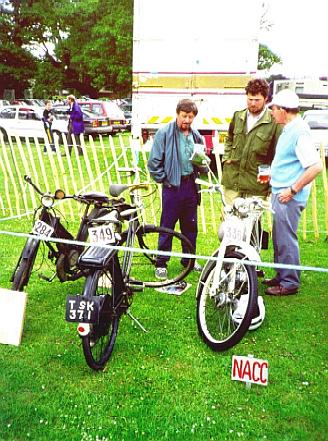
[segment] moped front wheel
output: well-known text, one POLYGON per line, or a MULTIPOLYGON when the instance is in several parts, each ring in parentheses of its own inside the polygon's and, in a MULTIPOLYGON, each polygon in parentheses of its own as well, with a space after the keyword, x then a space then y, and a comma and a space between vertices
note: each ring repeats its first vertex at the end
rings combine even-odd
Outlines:
POLYGON ((199 333, 205 343, 214 351, 224 351, 234 346, 243 338, 250 326, 257 304, 257 294, 258 290, 256 272, 254 266, 250 266, 243 263, 246 257, 237 251, 230 251, 225 254, 225 258, 235 259, 239 262, 223 262, 221 269, 216 281, 214 277, 215 273, 216 262, 213 261, 208 264, 200 279, 197 289, 197 324, 199 333))
POLYGON ((40 243, 39 239, 29 238, 26 243, 22 251, 15 269, 13 273, 11 278, 12 286, 11 285, 12 290, 23 291, 25 287, 28 284, 32 271, 40 243))

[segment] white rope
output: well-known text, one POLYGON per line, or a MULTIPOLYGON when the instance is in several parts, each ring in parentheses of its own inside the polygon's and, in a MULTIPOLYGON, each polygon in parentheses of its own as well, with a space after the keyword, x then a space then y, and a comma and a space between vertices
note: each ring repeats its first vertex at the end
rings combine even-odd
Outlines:
MULTIPOLYGON (((60 243, 91 247, 99 247, 113 250, 130 251, 145 254, 149 254, 182 258, 190 258, 202 260, 219 261, 218 257, 194 254, 190 254, 155 250, 144 249, 122 246, 89 243, 80 241, 55 238, 48 237, 31 234, 4 231, 0 230, 0 234, 21 237, 37 239, 42 241, 60 243)), ((328 268, 324 268, 311 266, 295 265, 278 263, 273 263, 243 259, 242 261, 245 265, 269 268, 276 268, 293 269, 303 271, 312 271, 328 273, 328 268)), ((230 263, 240 263, 240 259, 232 258, 224 258, 223 261, 230 263)))

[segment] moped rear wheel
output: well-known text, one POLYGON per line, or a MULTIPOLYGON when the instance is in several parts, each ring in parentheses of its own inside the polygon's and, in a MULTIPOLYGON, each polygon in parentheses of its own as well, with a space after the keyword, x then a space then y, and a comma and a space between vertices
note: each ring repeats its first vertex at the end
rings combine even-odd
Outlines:
POLYGON ((103 370, 112 353, 117 335, 119 323, 123 309, 120 309, 119 302, 122 297, 122 292, 123 288, 121 282, 121 278, 116 277, 120 272, 114 258, 109 264, 108 268, 100 270, 96 270, 89 275, 86 279, 83 296, 87 297, 98 296, 105 296, 106 306, 101 312, 98 323, 90 325, 91 329, 89 334, 82 337, 83 352, 87 363, 89 367, 95 370, 103 370))
POLYGON ((245 256, 236 251, 231 251, 226 253, 225 258, 238 259, 236 263, 223 262, 222 266, 218 279, 217 288, 213 286, 216 263, 215 261, 210 262, 203 272, 197 288, 197 324, 199 333, 206 344, 214 351, 224 351, 234 346, 243 338, 250 326, 257 304, 257 280, 255 267, 244 264, 245 256))

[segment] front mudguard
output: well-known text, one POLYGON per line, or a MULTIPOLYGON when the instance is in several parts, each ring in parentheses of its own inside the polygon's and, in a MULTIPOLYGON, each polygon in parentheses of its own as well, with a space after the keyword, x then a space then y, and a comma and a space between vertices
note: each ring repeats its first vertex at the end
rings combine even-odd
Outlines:
MULTIPOLYGON (((219 255, 219 251, 222 246, 225 246, 225 255, 227 252, 236 251, 245 256, 246 259, 252 261, 261 261, 260 256, 254 247, 247 243, 240 241, 230 241, 225 245, 222 243, 215 251, 211 257, 216 257, 219 255)), ((208 272, 211 265, 212 260, 208 260, 205 265, 203 269, 200 277, 200 281, 204 281, 207 277, 208 272)))
POLYGON ((40 244, 40 240, 36 238, 33 238, 29 237, 26 242, 26 244, 22 252, 21 258, 25 258, 27 259, 31 257, 35 253, 38 248, 40 244))
POLYGON ((40 240, 36 238, 29 237, 26 242, 24 247, 18 260, 14 270, 10 278, 10 282, 13 282, 17 269, 21 263, 22 259, 31 260, 34 262, 36 254, 37 254, 40 243, 40 240))

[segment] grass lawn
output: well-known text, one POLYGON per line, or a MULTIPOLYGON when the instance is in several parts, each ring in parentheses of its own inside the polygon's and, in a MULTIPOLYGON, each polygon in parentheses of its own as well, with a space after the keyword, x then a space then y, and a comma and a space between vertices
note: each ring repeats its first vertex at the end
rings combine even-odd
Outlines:
MULTIPOLYGON (((195 313, 195 292, 199 274, 193 273, 187 277, 192 287, 181 296, 172 296, 149 289, 135 295, 131 311, 149 332, 145 333, 127 317, 123 317, 114 351, 105 371, 97 373, 89 369, 84 359, 81 344, 74 325, 64 320, 66 295, 82 293, 83 280, 62 284, 57 281, 50 283, 40 280, 34 272, 27 289, 28 299, 21 346, 0 345, 0 441, 67 441, 194 440, 201 441, 216 440, 327 441, 328 422, 327 273, 304 271, 302 275, 302 289, 298 295, 285 298, 265 297, 266 319, 259 329, 248 334, 237 346, 224 353, 213 353, 201 340, 197 332, 195 313), (249 389, 242 383, 231 380, 232 355, 249 355, 269 361, 269 383, 267 387, 254 385, 249 389)), ((320 239, 312 242, 313 234, 309 232, 307 241, 300 235, 302 263, 306 265, 327 268, 327 247, 323 210, 319 210, 320 239)), ((10 276, 25 241, 23 238, 0 235, 0 288, 10 288, 10 276)), ((217 246, 216 233, 199 233, 198 250, 199 255, 210 255, 217 246)), ((24 219, 0 222, 0 230, 29 232, 32 220, 24 219)), ((262 253, 263 261, 272 262, 272 247, 262 253)), ((319 206, 323 207, 323 188, 320 180, 318 186, 319 206)), ((50 273, 49 262, 43 262, 42 272, 50 273)), ((305 225, 305 230, 314 230, 310 221, 305 225)), ((5 190, 0 178, 0 195, 5 190)), ((266 270, 266 277, 273 275, 273 270, 266 270)), ((76 230, 77 225, 68 224, 70 230, 76 230)), ((42 264, 39 252, 37 268, 42 264)), ((312 208, 310 203, 308 221, 312 208)), ((260 292, 265 291, 260 283, 260 292)))
MULTIPOLYGON (((162 294, 150 289, 136 294, 131 311, 149 332, 145 333, 126 316, 122 319, 114 352, 105 371, 100 373, 93 372, 86 365, 74 325, 64 321, 66 295, 80 293, 84 281, 62 284, 56 281, 50 284, 39 279, 33 274, 28 289, 28 301, 22 342, 19 347, 0 345, 0 440, 8 441, 43 440, 97 441, 102 440, 278 440, 326 440, 327 424, 327 306, 326 298, 327 274, 315 272, 303 272, 303 285, 299 295, 286 298, 265 298, 267 318, 258 330, 248 333, 239 345, 224 353, 214 353, 202 343, 197 333, 195 317, 195 290, 198 276, 195 272, 187 278, 193 286, 180 297, 162 294), (231 367, 232 355, 249 355, 269 361, 269 385, 265 387, 254 385, 248 390, 243 383, 231 381, 231 367)), ((0 258, 1 262, 0 287, 10 288, 9 278, 11 272, 25 239, 1 236, 0 258)), ((322 238, 317 242, 301 242, 303 264, 327 267, 327 243, 322 238)), ((215 237, 199 236, 199 254, 210 254, 215 246, 215 237)), ((8 225, 2 223, 2 229, 18 230, 17 220, 8 225)), ((272 250, 263 252, 263 260, 272 261, 272 250)))

